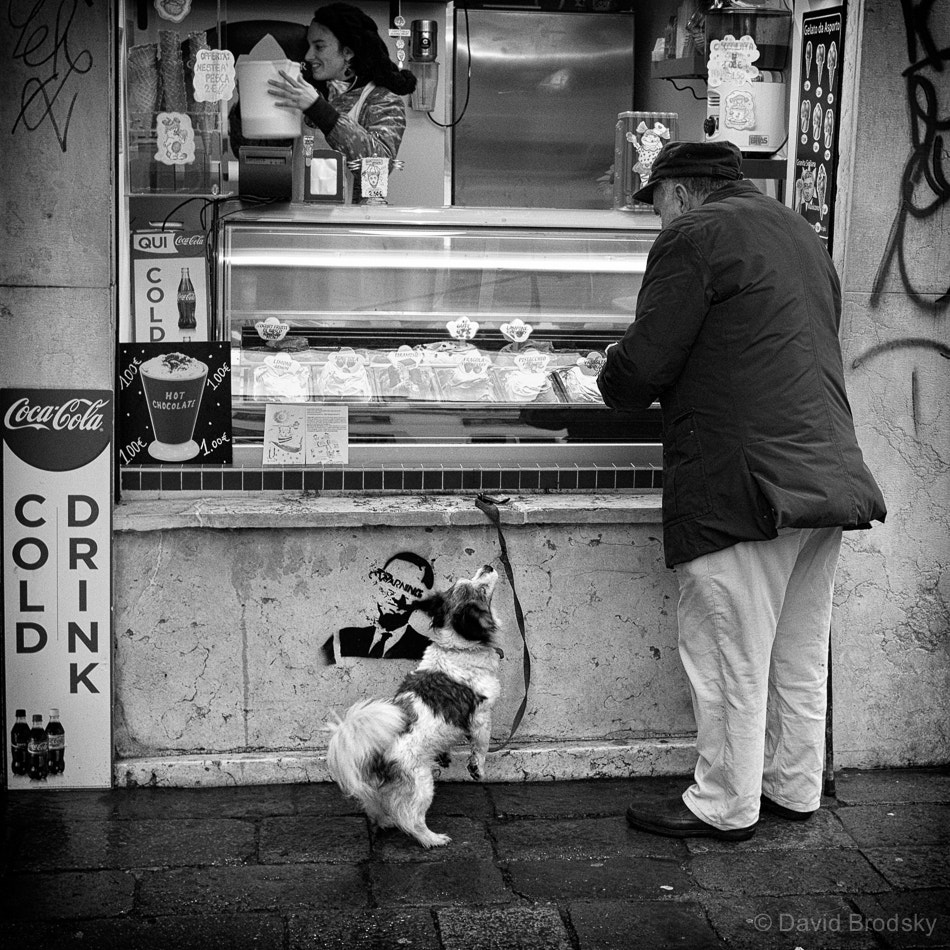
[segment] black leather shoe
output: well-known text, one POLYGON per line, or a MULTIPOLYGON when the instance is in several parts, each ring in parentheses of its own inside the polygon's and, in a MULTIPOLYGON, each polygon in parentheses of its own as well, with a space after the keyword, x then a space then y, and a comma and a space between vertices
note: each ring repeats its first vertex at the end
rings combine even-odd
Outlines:
POLYGON ((697 818, 679 797, 668 802, 652 806, 641 807, 632 805, 626 811, 627 822, 631 827, 652 833, 670 837, 708 837, 726 841, 741 841, 749 839, 755 834, 756 828, 755 824, 745 828, 722 830, 697 818))
POLYGON ((800 822, 808 819, 815 814, 815 810, 809 811, 797 811, 790 809, 775 802, 763 794, 760 798, 760 808, 761 810, 775 815, 786 820, 800 822))

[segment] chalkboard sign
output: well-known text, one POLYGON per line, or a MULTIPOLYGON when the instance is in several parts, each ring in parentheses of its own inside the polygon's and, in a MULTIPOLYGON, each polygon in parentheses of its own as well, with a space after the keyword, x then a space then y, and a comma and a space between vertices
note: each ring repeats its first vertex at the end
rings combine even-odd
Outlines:
POLYGON ((797 127, 793 128, 796 145, 793 192, 791 197, 793 208, 807 218, 830 251, 832 239, 836 189, 844 36, 844 7, 838 7, 804 15, 802 20, 801 61, 797 110, 792 117, 797 127))
POLYGON ((120 344, 118 451, 120 464, 230 464, 232 460, 231 411, 231 364, 229 343, 179 343, 160 344, 120 344))

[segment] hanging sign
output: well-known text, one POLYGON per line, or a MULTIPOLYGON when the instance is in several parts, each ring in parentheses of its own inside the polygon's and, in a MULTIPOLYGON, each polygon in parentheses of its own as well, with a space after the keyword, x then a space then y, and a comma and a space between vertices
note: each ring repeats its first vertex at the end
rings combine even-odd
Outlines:
POLYGON ((122 465, 177 463, 222 465, 232 463, 231 412, 231 363, 229 342, 195 344, 120 344, 119 386, 118 457, 122 465))
POLYGON ((2 420, 3 592, 5 731, 10 740, 5 761, 6 786, 10 789, 108 788, 111 784, 111 544, 113 392, 100 390, 0 389, 0 416, 2 420))
POLYGON ((835 206, 838 153, 838 130, 840 118, 842 62, 844 35, 844 7, 838 7, 804 15, 802 22, 801 60, 797 110, 792 114, 798 125, 793 127, 796 143, 795 150, 794 182, 790 193, 793 208, 810 222, 830 250, 835 206))

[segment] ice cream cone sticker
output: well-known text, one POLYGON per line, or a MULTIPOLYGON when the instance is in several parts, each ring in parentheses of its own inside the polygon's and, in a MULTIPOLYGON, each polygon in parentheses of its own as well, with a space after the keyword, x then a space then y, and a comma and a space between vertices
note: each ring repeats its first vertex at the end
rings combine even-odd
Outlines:
POLYGON ((826 48, 825 44, 819 44, 815 53, 815 57, 817 72, 817 82, 819 86, 821 85, 823 68, 825 62, 826 52, 826 48))
POLYGON ((813 52, 813 45, 810 40, 806 43, 805 50, 805 77, 807 80, 810 76, 810 70, 813 52))
POLYGON ((838 55, 838 51, 836 42, 832 41, 827 56, 827 65, 829 76, 829 87, 834 88, 834 75, 837 67, 838 55))
POLYGON ((826 210, 825 201, 825 197, 827 189, 827 178, 824 163, 818 169, 816 185, 816 189, 818 200, 819 219, 823 219, 824 214, 826 210))

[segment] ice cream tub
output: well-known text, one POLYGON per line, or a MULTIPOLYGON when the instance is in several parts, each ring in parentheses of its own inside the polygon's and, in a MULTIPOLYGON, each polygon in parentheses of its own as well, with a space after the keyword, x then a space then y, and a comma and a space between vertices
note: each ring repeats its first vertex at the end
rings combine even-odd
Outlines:
POLYGON ((301 114, 295 110, 278 107, 276 98, 269 94, 268 80, 281 80, 280 70, 295 78, 300 76, 300 64, 286 59, 258 61, 240 57, 235 66, 240 101, 241 123, 243 137, 253 139, 284 139, 301 137, 301 114))

